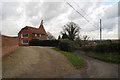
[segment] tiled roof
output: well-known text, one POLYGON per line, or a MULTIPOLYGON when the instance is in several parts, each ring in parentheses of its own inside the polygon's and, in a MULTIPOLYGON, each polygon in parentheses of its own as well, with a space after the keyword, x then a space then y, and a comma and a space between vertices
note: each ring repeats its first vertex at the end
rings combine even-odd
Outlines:
POLYGON ((42 20, 40 25, 39 28, 35 28, 30 26, 26 26, 23 28, 21 30, 18 34, 23 30, 28 30, 32 33, 44 34, 47 35, 47 34, 43 26, 43 20, 42 20))
POLYGON ((47 35, 47 34, 43 26, 44 25, 40 25, 39 29, 41 30, 41 33, 43 33, 47 35))
POLYGON ((44 28, 39 27, 41 28, 36 28, 29 26, 27 26, 22 29, 27 29, 31 31, 32 33, 36 33, 40 34, 38 33, 45 34, 46 34, 46 30, 45 32, 44 28))

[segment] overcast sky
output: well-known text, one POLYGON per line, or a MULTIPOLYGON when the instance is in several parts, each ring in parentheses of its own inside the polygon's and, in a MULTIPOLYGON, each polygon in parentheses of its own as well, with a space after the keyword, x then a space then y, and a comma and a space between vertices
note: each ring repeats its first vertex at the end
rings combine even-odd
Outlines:
POLYGON ((21 2, 12 0, 10 3, 10 0, 9 1, 2 1, 0 4, 0 11, 1 9, 0 15, 1 13, 0 20, 0 24, 2 27, 1 33, 4 35, 13 36, 17 36, 18 33, 23 27, 28 26, 32 26, 38 28, 42 19, 44 20, 44 27, 46 31, 46 32, 50 32, 52 34, 57 38, 60 33, 61 32, 64 25, 71 21, 76 22, 74 23, 78 24, 81 29, 80 31, 81 39, 83 35, 87 35, 90 36, 90 39, 99 39, 99 23, 101 18, 102 20, 102 38, 105 39, 118 39, 118 1, 120 0, 94 0, 90 2, 90 0, 88 3, 88 0, 65 0, 67 1, 78 11, 79 11, 81 15, 80 15, 63 0, 57 1, 53 1, 51 2, 47 0, 34 1, 26 0, 26 2, 22 0, 21 2), (84 16, 90 22, 88 22, 81 16, 84 16))

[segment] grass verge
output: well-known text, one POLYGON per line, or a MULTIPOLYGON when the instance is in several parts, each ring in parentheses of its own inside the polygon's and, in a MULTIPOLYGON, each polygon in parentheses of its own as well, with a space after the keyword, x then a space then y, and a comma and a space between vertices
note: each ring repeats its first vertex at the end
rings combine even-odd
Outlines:
POLYGON ((75 55, 69 52, 66 52, 61 50, 57 48, 51 48, 65 55, 69 61, 73 64, 73 66, 77 69, 83 68, 85 64, 83 60, 79 58, 75 55))
POLYGON ((120 64, 120 62, 119 57, 120 57, 119 53, 106 53, 102 54, 104 53, 100 53, 90 52, 80 51, 80 55, 81 54, 91 57, 104 61, 113 63, 118 64, 120 64))

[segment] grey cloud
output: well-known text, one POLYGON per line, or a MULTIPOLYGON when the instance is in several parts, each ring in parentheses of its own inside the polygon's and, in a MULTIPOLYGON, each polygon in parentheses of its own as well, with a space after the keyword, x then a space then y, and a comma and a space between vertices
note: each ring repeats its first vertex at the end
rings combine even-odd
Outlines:
POLYGON ((25 5, 25 14, 28 18, 32 18, 34 16, 38 16, 39 12, 43 11, 41 9, 41 3, 39 2, 30 2, 26 4, 25 5))
POLYGON ((48 2, 42 5, 44 6, 41 6, 46 8, 47 9, 43 11, 42 18, 46 20, 47 21, 51 20, 56 17, 62 14, 63 14, 68 11, 69 8, 65 6, 67 5, 61 2, 55 2, 51 3, 50 1, 50 3, 48 2))
MULTIPOLYGON (((6 34, 10 34, 12 35, 17 34, 18 31, 23 27, 27 25, 35 26, 39 27, 38 26, 40 23, 41 19, 42 19, 46 22, 44 23, 46 31, 48 31, 53 34, 57 37, 60 33, 58 33, 62 30, 62 26, 68 22, 69 21, 73 21, 77 23, 82 28, 81 30, 81 34, 87 34, 91 35, 91 36, 96 38, 97 34, 99 34, 96 28, 92 26, 88 23, 78 14, 67 4, 62 2, 42 2, 44 3, 36 2, 29 2, 25 3, 8 3, 3 5, 4 9, 2 13, 3 13, 3 18, 5 23, 3 23, 4 28, 3 29, 3 33, 6 34), (23 8, 23 12, 20 13, 15 10, 18 8, 23 8), (89 30, 95 30, 96 32, 96 34, 89 32, 89 30), (20 26, 19 27, 19 22, 25 24, 20 26), (8 20, 11 19, 11 21, 8 20), (24 14, 24 18, 23 16, 24 14), (18 20, 18 24, 17 22, 18 20), (24 21, 25 20, 27 21, 24 21), (12 21, 14 22, 11 22, 12 21)), ((104 4, 100 3, 84 2, 86 3, 78 3, 81 9, 79 7, 75 6, 76 5, 72 3, 75 8, 80 11, 81 14, 85 16, 89 19, 91 23, 95 23, 96 24, 98 20, 99 20, 98 15, 105 15, 102 18, 103 23, 103 28, 107 31, 111 30, 112 32, 115 27, 117 23, 116 22, 116 11, 113 9, 116 9, 111 7, 107 9, 106 8, 105 12, 101 13, 102 12, 96 12, 98 13, 94 12, 97 11, 96 9, 100 10, 98 9, 104 4), (82 11, 80 10, 83 9, 87 14, 88 16, 82 11), (93 15, 91 14, 95 14, 95 16, 93 15), (98 17, 95 17, 96 16, 98 17)), ((99 26, 98 27, 99 29, 99 26)))
POLYGON ((15 19, 14 20, 20 19, 19 18, 21 14, 17 13, 16 9, 19 5, 19 3, 14 3, 16 2, 11 3, 9 2, 5 2, 4 4, 3 2, 2 13, 2 20, 9 19, 13 19, 11 20, 15 19))
POLYGON ((18 25, 16 21, 3 21, 2 34, 9 35, 17 35, 17 34, 19 30, 18 26, 17 28, 18 25))
POLYGON ((120 16, 120 0, 118 3, 118 16, 120 16))
MULTIPOLYGON (((95 11, 94 10, 100 7, 102 3, 101 2, 94 2, 94 3, 93 2, 82 2, 78 4, 76 3, 77 6, 76 7, 74 7, 75 9, 80 12, 81 15, 78 14, 78 13, 76 13, 76 11, 74 10, 71 11, 71 14, 70 13, 68 17, 70 20, 79 19, 82 18, 82 16, 85 16, 87 19, 90 19, 90 15, 94 13, 95 14, 95 11), (81 16, 81 15, 83 15, 81 16), (94 12, 93 11, 94 11, 94 12)), ((72 5, 75 6, 75 4, 72 5)))
POLYGON ((72 10, 70 14, 68 15, 68 19, 71 20, 79 19, 82 18, 80 15, 73 10, 72 10))
POLYGON ((102 21, 103 27, 102 25, 103 29, 104 29, 108 31, 109 32, 110 31, 114 31, 112 30, 116 28, 116 25, 118 25, 118 4, 115 4, 110 7, 106 9, 105 10, 104 15, 102 19, 103 23, 102 21))
POLYGON ((118 4, 117 3, 107 9, 105 9, 105 14, 103 18, 106 19, 108 19, 118 17, 118 4))
POLYGON ((112 19, 103 20, 103 24, 102 22, 103 26, 103 29, 107 29, 108 31, 113 29, 114 27, 115 29, 115 25, 118 23, 116 18, 110 18, 112 19))
POLYGON ((32 21, 32 19, 31 20, 30 22, 36 25, 38 24, 34 23, 36 20, 37 22, 41 20, 40 19, 42 19, 46 21, 47 22, 48 22, 54 18, 68 11, 68 9, 65 5, 64 3, 60 2, 47 2, 41 3, 43 4, 32 2, 34 3, 31 2, 27 4, 26 9, 26 16, 30 18, 32 18, 35 16, 37 16, 39 19, 37 19, 34 21, 32 21))

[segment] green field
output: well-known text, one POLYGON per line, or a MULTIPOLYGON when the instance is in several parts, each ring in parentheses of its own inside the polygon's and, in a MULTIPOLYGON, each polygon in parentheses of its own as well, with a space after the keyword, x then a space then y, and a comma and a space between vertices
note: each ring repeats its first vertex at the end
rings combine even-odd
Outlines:
POLYGON ((85 64, 83 60, 79 58, 75 55, 72 53, 63 51, 57 48, 51 48, 65 55, 69 61, 73 64, 73 66, 77 69, 83 68, 85 64))

